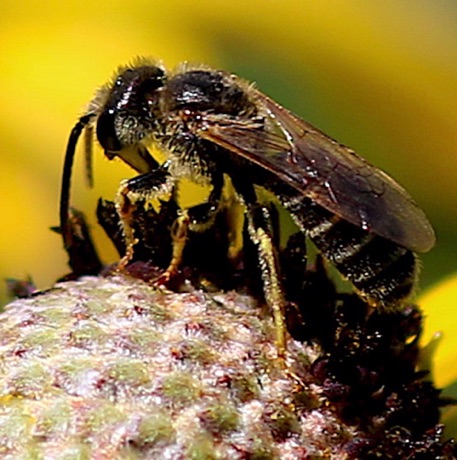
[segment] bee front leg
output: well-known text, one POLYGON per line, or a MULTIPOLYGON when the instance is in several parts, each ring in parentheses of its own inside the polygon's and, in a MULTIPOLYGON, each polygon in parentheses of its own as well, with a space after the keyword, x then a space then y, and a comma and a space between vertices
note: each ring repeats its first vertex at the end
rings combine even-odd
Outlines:
POLYGON ((117 268, 118 272, 124 270, 133 257, 135 245, 138 241, 135 236, 133 228, 133 216, 134 212, 137 208, 139 201, 140 203, 161 197, 172 191, 174 184, 173 178, 165 166, 160 168, 127 180, 122 181, 120 188, 118 190, 115 201, 117 211, 125 240, 126 247, 126 251, 119 263, 117 268))

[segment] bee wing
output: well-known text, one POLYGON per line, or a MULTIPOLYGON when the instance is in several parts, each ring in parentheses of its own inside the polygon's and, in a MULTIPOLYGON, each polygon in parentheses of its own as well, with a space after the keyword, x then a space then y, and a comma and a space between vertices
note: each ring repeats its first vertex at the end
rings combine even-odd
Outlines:
POLYGON ((196 131, 198 135, 239 155, 267 170, 302 194, 343 219, 411 250, 421 252, 429 250, 435 243, 434 231, 425 215, 405 190, 384 172, 371 165, 346 146, 340 144, 261 93, 256 91, 256 97, 268 116, 267 130, 259 123, 210 114, 201 116, 196 131))

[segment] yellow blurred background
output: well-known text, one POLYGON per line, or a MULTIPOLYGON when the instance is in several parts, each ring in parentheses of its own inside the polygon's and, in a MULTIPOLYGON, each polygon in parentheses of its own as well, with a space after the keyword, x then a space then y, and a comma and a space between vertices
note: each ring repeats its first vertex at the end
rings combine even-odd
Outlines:
MULTIPOLYGON (((457 2, 379 0, 364 1, 296 0, 187 0, 73 1, 21 1, 1 0, 0 7, 0 148, 1 169, 0 192, 0 278, 31 276, 40 288, 50 287, 56 278, 66 273, 66 257, 59 237, 48 229, 58 223, 58 200, 63 154, 69 132, 96 88, 109 78, 116 67, 139 55, 157 56, 170 67, 183 60, 202 62, 231 71, 249 80, 256 81, 261 90, 388 172, 409 190, 433 222, 438 236, 438 244, 432 252, 424 256, 422 284, 426 286, 456 269, 457 173, 457 2)), ((114 253, 94 223, 93 213, 98 196, 112 199, 120 179, 133 174, 125 165, 110 163, 96 150, 95 190, 89 191, 84 184, 82 154, 75 165, 73 187, 73 204, 91 217, 105 260, 113 258, 114 253)))

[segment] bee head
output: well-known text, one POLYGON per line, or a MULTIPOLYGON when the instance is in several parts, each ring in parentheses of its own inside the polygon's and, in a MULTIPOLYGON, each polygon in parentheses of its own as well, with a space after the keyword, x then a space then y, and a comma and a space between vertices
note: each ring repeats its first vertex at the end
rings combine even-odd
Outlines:
POLYGON ((123 69, 118 74, 108 92, 106 100, 96 122, 96 134, 99 142, 108 156, 114 155, 125 147, 138 143, 151 132, 159 110, 159 97, 161 89, 165 85, 166 76, 163 68, 153 65, 140 65, 123 69))

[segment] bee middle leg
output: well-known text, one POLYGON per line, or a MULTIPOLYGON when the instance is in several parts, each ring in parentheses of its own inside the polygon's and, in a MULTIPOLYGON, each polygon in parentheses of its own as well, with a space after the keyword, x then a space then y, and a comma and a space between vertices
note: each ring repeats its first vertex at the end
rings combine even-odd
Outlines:
POLYGON ((174 223, 171 231, 173 244, 172 253, 172 258, 168 267, 157 281, 157 284, 166 284, 176 275, 182 262, 184 249, 185 249, 189 231, 200 232, 205 230, 212 225, 220 207, 220 203, 223 185, 223 180, 222 176, 216 176, 212 178, 212 190, 206 202, 191 207, 182 211, 174 223))

